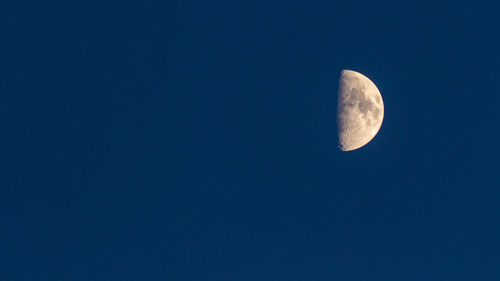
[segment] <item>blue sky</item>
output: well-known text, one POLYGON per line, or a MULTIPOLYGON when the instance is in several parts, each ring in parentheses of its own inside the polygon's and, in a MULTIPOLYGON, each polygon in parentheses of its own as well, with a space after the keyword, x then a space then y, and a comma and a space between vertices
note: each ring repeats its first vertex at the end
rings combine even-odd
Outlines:
POLYGON ((393 281, 410 280, 498 280, 500 256, 499 125, 499 4, 493 1, 416 1, 410 4, 399 1, 268 1, 130 1, 104 2, 90 1, 39 3, 31 0, 0 4, 0 77, 1 172, 0 183, 0 280, 69 280, 73 281, 112 280, 288 280, 393 281), (365 147, 348 153, 337 150, 335 117, 338 80, 342 68, 355 70, 369 77, 379 88, 385 103, 385 119, 377 136, 365 147))

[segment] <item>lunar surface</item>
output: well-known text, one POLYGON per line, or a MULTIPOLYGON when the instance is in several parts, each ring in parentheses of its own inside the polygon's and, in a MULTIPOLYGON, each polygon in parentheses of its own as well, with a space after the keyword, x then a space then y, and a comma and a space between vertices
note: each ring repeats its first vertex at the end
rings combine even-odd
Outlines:
POLYGON ((372 81, 363 75, 357 72, 349 70, 343 70, 339 82, 338 97, 337 120, 339 147, 341 151, 349 151, 357 149, 363 146, 373 139, 379 130, 383 121, 384 111, 383 101, 380 92, 372 81))

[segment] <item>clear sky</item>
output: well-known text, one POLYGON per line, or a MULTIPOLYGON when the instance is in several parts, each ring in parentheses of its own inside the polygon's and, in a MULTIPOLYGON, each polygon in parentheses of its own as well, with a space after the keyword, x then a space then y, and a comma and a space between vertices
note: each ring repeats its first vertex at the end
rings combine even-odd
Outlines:
POLYGON ((500 81, 499 1, 197 1, 183 1, 2 1, 0 12, 0 281, 105 281, 110 280, 227 281, 443 281, 500 280, 500 81), (336 146, 336 93, 341 69, 351 69, 367 75, 379 88, 385 103, 385 119, 378 134, 365 148, 343 153, 336 146))

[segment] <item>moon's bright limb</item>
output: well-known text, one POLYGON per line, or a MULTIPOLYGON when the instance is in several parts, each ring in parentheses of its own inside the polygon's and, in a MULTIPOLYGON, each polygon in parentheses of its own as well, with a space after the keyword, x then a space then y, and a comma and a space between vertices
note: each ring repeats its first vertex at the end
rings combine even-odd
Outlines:
POLYGON ((337 120, 339 147, 341 151, 350 151, 362 147, 375 137, 381 126, 384 114, 384 106, 380 92, 372 81, 363 75, 357 72, 349 70, 343 70, 340 77, 338 93, 337 120))

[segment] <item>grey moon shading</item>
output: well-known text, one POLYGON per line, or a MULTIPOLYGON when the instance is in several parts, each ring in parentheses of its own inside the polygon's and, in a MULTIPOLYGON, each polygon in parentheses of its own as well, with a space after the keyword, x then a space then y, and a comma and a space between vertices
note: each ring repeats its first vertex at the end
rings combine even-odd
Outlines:
POLYGON ((378 89, 372 81, 363 75, 357 72, 349 70, 342 70, 339 82, 337 112, 337 129, 339 145, 339 149, 343 151, 349 151, 357 149, 365 145, 373 139, 379 130, 383 121, 384 111, 384 107, 382 97, 378 89))

